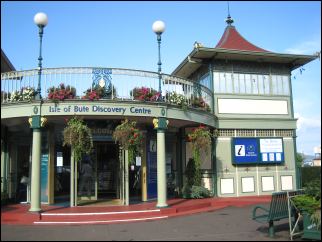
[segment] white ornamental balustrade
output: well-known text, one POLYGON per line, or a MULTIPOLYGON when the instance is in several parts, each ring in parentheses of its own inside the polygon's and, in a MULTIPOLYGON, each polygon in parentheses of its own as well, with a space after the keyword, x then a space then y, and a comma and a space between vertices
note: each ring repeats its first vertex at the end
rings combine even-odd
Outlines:
MULTIPOLYGON (((60 101, 68 99, 99 100, 130 101, 155 101, 158 94, 159 76, 156 72, 117 68, 69 67, 67 68, 46 68, 42 69, 41 85, 41 95, 44 101, 60 101)), ((161 93, 163 102, 175 105, 183 104, 188 107, 193 107, 202 109, 208 111, 212 111, 213 94, 210 89, 193 81, 170 75, 162 74, 161 93)), ((38 84, 38 69, 33 70, 6 72, 1 74, 1 104, 15 103, 32 101, 38 84)))

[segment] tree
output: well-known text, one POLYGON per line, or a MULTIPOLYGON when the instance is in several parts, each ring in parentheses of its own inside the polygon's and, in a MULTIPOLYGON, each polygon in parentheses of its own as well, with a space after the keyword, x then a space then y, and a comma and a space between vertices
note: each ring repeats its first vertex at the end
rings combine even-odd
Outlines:
POLYGON ((304 158, 304 154, 302 153, 297 153, 296 156, 296 165, 297 167, 301 167, 303 164, 304 158))

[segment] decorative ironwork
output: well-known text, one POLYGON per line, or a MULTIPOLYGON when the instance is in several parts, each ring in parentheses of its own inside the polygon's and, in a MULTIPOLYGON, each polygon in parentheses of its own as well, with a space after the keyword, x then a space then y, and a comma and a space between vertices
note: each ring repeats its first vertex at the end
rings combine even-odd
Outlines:
POLYGON ((92 84, 92 88, 100 87, 104 89, 106 94, 110 93, 112 89, 112 83, 111 85, 112 76, 111 78, 112 71, 111 69, 95 68, 93 69, 92 70, 92 80, 93 80, 92 84))

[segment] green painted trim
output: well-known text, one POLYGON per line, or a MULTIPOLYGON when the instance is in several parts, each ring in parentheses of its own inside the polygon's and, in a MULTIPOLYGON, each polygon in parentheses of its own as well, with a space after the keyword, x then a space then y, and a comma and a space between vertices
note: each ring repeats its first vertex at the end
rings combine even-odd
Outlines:
MULTIPOLYGON (((211 87, 210 88, 213 93, 214 90, 214 84, 213 71, 213 67, 211 61, 209 64, 209 69, 210 85, 211 87)), ((215 99, 213 94, 212 96, 212 112, 214 115, 215 111, 215 99)))
POLYGON ((212 192, 214 197, 216 197, 218 196, 217 192, 217 171, 216 154, 216 137, 212 137, 212 145, 211 143, 212 151, 211 149, 212 157, 211 155, 212 163, 212 177, 213 187, 212 192))

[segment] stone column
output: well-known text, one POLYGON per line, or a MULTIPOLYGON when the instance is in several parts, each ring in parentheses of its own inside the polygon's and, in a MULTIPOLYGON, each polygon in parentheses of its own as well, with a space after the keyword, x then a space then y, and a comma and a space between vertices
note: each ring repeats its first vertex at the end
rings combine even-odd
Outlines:
POLYGON ((36 115, 29 119, 29 123, 30 123, 33 130, 32 156, 32 160, 31 181, 31 196, 30 207, 29 211, 32 212, 41 212, 41 177, 40 173, 41 159, 41 127, 43 127, 46 120, 45 118, 40 116, 41 115, 36 115))
POLYGON ((167 207, 167 184, 166 169, 165 148, 165 130, 167 129, 168 121, 164 118, 159 117, 161 118, 155 119, 153 120, 154 128, 157 129, 157 195, 158 199, 156 207, 160 208, 164 207, 167 207))

